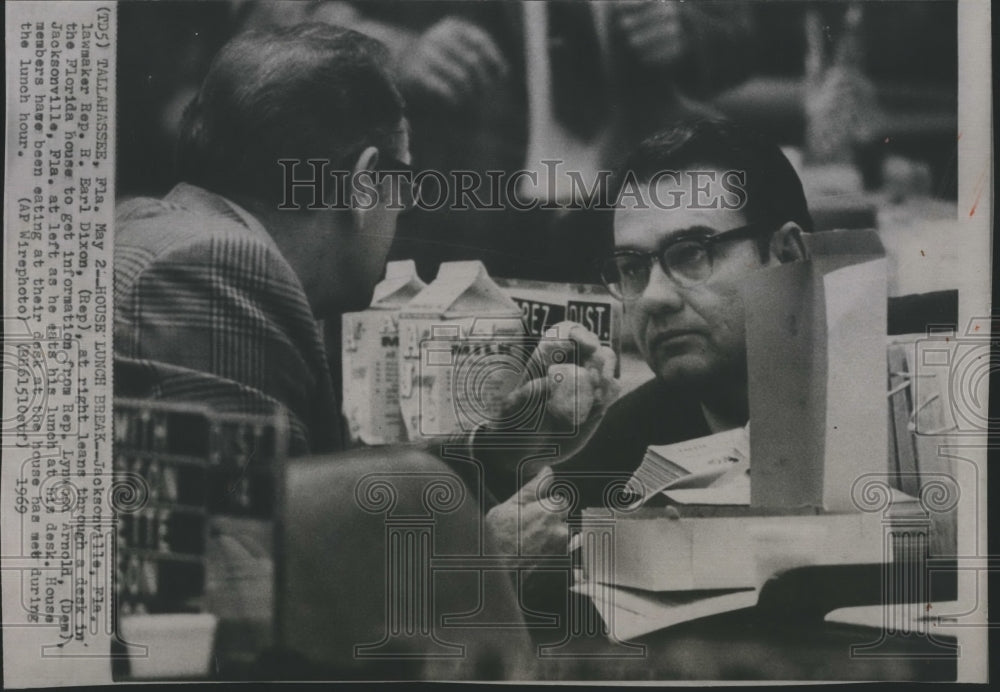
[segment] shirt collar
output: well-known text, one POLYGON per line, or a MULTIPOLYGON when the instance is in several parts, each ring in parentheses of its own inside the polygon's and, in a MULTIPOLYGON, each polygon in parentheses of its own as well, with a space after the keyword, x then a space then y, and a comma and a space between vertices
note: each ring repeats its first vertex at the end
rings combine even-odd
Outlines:
POLYGON ((230 200, 220 195, 191 184, 180 182, 165 196, 164 200, 193 211, 206 212, 232 220, 243 226, 270 245, 277 248, 272 237, 261 223, 249 212, 230 200))

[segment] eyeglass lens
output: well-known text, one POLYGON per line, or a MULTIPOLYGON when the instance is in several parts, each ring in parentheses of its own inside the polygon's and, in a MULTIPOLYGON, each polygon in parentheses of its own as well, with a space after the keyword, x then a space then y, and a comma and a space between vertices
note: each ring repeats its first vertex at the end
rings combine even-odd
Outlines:
MULTIPOLYGON (((712 270, 711 252, 704 244, 695 240, 686 240, 669 245, 658 258, 661 268, 672 280, 682 286, 690 286, 706 280, 710 277, 712 270)), ((611 259, 606 265, 602 275, 612 293, 629 298, 637 297, 645 291, 649 283, 654 255, 650 254, 646 255, 622 255, 611 259)))

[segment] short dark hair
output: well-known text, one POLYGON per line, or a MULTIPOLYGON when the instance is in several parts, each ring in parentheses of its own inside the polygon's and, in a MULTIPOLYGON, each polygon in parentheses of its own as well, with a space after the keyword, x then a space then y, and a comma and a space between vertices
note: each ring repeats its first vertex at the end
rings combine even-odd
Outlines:
POLYGON ((612 200, 617 200, 628 178, 640 183, 649 182, 658 172, 668 170, 685 171, 697 166, 706 166, 725 171, 733 170, 746 172, 746 203, 742 210, 750 223, 775 224, 775 228, 788 221, 793 221, 806 232, 811 232, 814 227, 799 177, 780 148, 757 133, 726 119, 700 119, 682 121, 644 140, 627 158, 615 177, 612 186, 612 200))
POLYGON ((317 158, 339 162, 349 153, 369 144, 394 154, 400 123, 404 115, 404 103, 386 68, 386 51, 380 43, 358 32, 318 23, 250 31, 233 38, 216 56, 195 98, 184 113, 177 150, 177 166, 180 179, 224 195, 245 195, 267 202, 280 199, 283 193, 282 169, 277 162, 280 158, 304 159, 317 158))

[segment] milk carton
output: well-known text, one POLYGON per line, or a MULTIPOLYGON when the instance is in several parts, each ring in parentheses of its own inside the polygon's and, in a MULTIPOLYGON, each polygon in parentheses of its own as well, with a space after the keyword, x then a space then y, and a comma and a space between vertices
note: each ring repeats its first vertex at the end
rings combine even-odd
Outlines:
POLYGON ((399 402, 409 440, 416 440, 467 432, 502 421, 502 401, 520 382, 531 346, 526 344, 520 309, 489 276, 479 260, 442 263, 435 280, 406 305, 400 315, 399 402))
POLYGON ((413 260, 388 262, 385 279, 376 286, 371 306, 365 311, 343 314, 342 319, 342 346, 343 408, 352 442, 374 445, 406 441, 406 434, 399 405, 398 368, 398 336, 397 325, 400 309, 427 286, 418 276, 413 260))

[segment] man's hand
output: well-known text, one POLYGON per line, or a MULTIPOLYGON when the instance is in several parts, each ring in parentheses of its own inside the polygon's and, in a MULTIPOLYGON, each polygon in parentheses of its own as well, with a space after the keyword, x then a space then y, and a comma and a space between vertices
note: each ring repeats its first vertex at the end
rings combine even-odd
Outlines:
POLYGON ((400 55, 400 80, 409 88, 440 99, 452 107, 458 107, 486 94, 508 73, 508 64, 492 37, 477 25, 461 19, 449 17, 436 23, 418 38, 413 49, 400 55))
POLYGON ((507 555, 565 555, 567 551, 568 531, 566 519, 569 508, 559 509, 560 504, 556 499, 540 500, 540 496, 553 474, 550 466, 546 468, 506 501, 492 508, 486 516, 487 542, 491 553, 507 555))
POLYGON ((625 0, 613 4, 615 23, 619 32, 640 63, 648 67, 663 67, 672 64, 685 50, 685 38, 678 4, 674 2, 658 2, 625 0))
POLYGON ((557 336, 543 338, 531 357, 521 383, 508 397, 504 406, 505 419, 515 419, 526 406, 542 406, 544 411, 539 429, 533 432, 537 435, 577 430, 573 438, 560 439, 560 457, 566 457, 584 443, 609 406, 617 399, 620 392, 619 382, 614 377, 616 357, 612 349, 601 344, 599 338, 580 324, 565 321, 553 326, 557 336), (568 341, 574 342, 576 362, 570 362, 566 347, 568 341))

